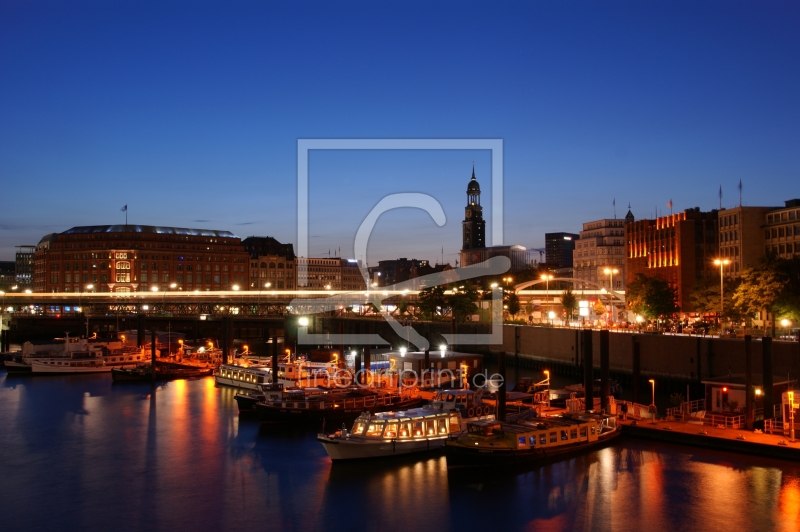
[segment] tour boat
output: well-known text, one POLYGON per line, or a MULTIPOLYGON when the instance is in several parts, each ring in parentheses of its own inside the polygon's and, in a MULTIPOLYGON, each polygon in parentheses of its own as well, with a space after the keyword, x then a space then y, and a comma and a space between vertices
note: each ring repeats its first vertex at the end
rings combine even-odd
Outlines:
POLYGON ((277 398, 272 398, 256 403, 255 409, 263 423, 295 422, 300 423, 350 423, 364 411, 381 412, 396 410, 406 410, 421 406, 422 400, 414 390, 389 391, 382 389, 372 389, 355 387, 344 389, 325 390, 317 394, 310 394, 304 389, 286 390, 277 398))
POLYGON ((614 416, 594 413, 576 413, 550 417, 536 417, 520 418, 512 422, 482 420, 468 423, 466 432, 456 439, 446 442, 445 447, 448 468, 489 466, 532 465, 593 449, 605 445, 621 433, 614 416))
POLYGON ((34 372, 33 363, 38 363, 41 372, 41 366, 54 367, 65 367, 63 363, 67 361, 76 353, 92 353, 96 356, 102 358, 106 366, 120 368, 131 368, 144 361, 143 349, 124 346, 123 342, 115 340, 100 340, 81 338, 70 338, 67 334, 66 338, 58 338, 51 342, 43 343, 25 342, 21 354, 6 362, 7 370, 12 373, 34 372))
POLYGON ((365 412, 358 417, 350 431, 344 428, 332 434, 319 434, 316 439, 322 443, 333 461, 396 456, 439 449, 444 446, 446 440, 462 432, 466 422, 494 419, 493 408, 481 402, 481 391, 459 390, 440 390, 430 405, 410 410, 372 414, 365 412))
MULTIPOLYGON (((211 368, 186 368, 172 367, 161 365, 156 365, 155 381, 163 381, 196 378, 209 376, 213 373, 211 368)), ((114 382, 133 382, 152 381, 153 377, 152 366, 143 364, 135 368, 112 368, 111 373, 114 382)))
POLYGON ((31 363, 31 370, 33 374, 68 374, 91 373, 108 373, 112 370, 111 366, 106 365, 102 354, 96 351, 88 351, 86 352, 73 352, 67 357, 56 357, 46 360, 33 360, 31 363))
POLYGON ((259 385, 272 382, 272 371, 268 366, 259 364, 244 364, 223 364, 214 372, 215 382, 218 384, 253 390, 258 389, 259 385))

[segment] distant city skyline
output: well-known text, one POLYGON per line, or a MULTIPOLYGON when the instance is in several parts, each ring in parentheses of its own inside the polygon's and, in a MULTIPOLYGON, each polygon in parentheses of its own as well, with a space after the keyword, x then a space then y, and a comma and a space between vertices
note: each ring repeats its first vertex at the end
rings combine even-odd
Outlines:
MULTIPOLYGON (((800 71, 793 67, 800 52, 800 7, 792 3, 718 5, 710 3, 547 5, 465 3, 225 4, 27 3, 8 3, 0 23, 0 69, 0 174, 3 178, 0 212, 0 260, 13 260, 15 246, 36 244, 42 236, 80 225, 124 224, 127 204, 129 223, 228 230, 240 237, 270 236, 296 245, 296 147, 298 138, 501 138, 504 142, 505 243, 542 249, 546 232, 579 232, 583 222, 605 218, 624 218, 629 202, 636 219, 674 212, 697 206, 706 211, 719 207, 718 189, 723 186, 723 207, 738 206, 741 179, 744 205, 782 206, 784 200, 799 197, 800 155, 800 71)), ((448 223, 439 229, 422 211, 404 210, 383 215, 371 240, 368 262, 405 257, 437 261, 455 262, 461 243, 461 225, 473 160, 488 212, 491 163, 487 151, 377 152, 313 152, 310 160, 311 256, 351 255, 355 231, 367 212, 385 194, 410 191, 430 193, 443 204, 448 223)))

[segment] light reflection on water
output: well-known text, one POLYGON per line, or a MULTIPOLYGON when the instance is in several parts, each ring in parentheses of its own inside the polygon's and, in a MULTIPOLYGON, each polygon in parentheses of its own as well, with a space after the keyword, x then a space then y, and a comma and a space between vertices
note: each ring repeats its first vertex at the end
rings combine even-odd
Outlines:
POLYGON ((107 376, 20 378, 0 377, 0 530, 312 530, 338 528, 345 530, 554 530, 618 531, 637 530, 768 530, 797 531, 800 527, 800 468, 797 464, 673 446, 659 448, 637 440, 624 440, 606 449, 525 472, 493 474, 449 474, 443 456, 404 459, 387 463, 331 464, 310 431, 265 427, 237 416, 233 389, 216 387, 211 379, 171 382, 154 390, 148 385, 113 385, 107 376))

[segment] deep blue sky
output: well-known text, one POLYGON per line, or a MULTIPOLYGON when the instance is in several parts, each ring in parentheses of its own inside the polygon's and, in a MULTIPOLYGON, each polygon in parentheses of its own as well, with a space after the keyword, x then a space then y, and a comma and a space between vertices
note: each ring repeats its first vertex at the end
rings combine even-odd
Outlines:
MULTIPOLYGON (((777 205, 800 194, 800 5, 796 2, 429 2, 41 2, 4 0, 0 10, 0 259, 12 259, 15 245, 37 243, 42 235, 80 225, 124 223, 121 207, 128 203, 130 223, 228 229, 241 236, 268 235, 296 244, 296 144, 298 138, 504 138, 506 242, 542 248, 546 231, 579 231, 583 222, 613 216, 612 201, 616 197, 617 216, 624 216, 629 201, 637 218, 650 217, 673 198, 675 210, 718 207, 718 186, 723 186, 725 206, 738 204, 737 183, 742 179, 746 205, 777 205)), ((422 212, 401 211, 384 216, 371 242, 369 261, 405 256, 437 260, 444 246, 447 261, 459 250, 465 191, 473 161, 484 189, 489 190, 490 159, 487 152, 454 151, 434 153, 361 152, 313 153, 310 166, 312 255, 324 255, 341 247, 343 256, 351 255, 355 228, 383 194, 405 191, 430 192, 444 205, 449 223, 438 229, 422 212)))

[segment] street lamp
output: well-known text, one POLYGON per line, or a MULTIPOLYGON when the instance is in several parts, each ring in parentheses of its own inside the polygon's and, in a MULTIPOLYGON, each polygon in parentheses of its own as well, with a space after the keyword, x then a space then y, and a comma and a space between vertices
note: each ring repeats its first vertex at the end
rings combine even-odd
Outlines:
POLYGON ((615 268, 607 268, 603 270, 605 274, 610 276, 610 291, 609 293, 610 297, 609 301, 611 308, 611 316, 612 322, 615 322, 614 309, 614 303, 613 299, 614 295, 613 290, 614 290, 613 281, 613 275, 619 273, 619 270, 615 268))
POLYGON ((653 415, 652 419, 652 423, 655 423, 656 408, 655 405, 655 380, 650 378, 648 382, 651 384, 652 390, 652 401, 650 407, 650 411, 651 410, 653 415))
POLYGON ((720 329, 722 325, 722 315, 724 311, 724 288, 723 281, 724 283, 723 270, 724 266, 731 262, 727 259, 715 259, 714 262, 715 265, 719 265, 720 271, 720 317, 719 315, 720 329))
POLYGON ((549 301, 549 280, 553 279, 553 275, 549 274, 542 274, 541 279, 546 281, 546 301, 549 301))
POLYGON ((549 409, 550 405, 550 371, 548 370, 544 370, 544 373, 546 377, 543 383, 546 385, 547 402, 547 406, 549 409))

